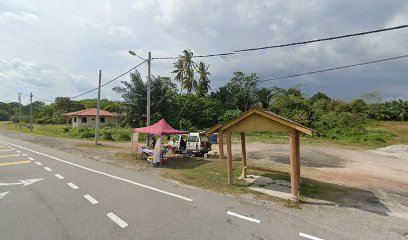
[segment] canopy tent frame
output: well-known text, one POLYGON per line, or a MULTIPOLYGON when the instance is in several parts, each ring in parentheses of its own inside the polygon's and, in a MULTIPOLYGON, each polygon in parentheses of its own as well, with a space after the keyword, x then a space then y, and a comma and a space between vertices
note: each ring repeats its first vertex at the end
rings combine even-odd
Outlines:
POLYGON ((299 199, 300 169, 300 150, 299 133, 302 132, 308 135, 320 135, 317 131, 307 127, 262 108, 253 108, 239 116, 224 124, 218 124, 206 131, 206 134, 209 134, 218 132, 219 152, 220 161, 225 159, 224 150, 224 134, 227 142, 227 155, 228 177, 228 184, 233 185, 232 160, 232 132, 239 132, 241 137, 242 161, 242 177, 245 178, 247 173, 246 140, 246 133, 251 132, 287 132, 289 137, 290 153, 290 166, 291 188, 291 199, 297 202, 299 199))
POLYGON ((146 127, 136 128, 135 128, 131 131, 133 132, 132 137, 132 150, 134 151, 138 151, 138 134, 140 133, 144 133, 151 134, 159 136, 166 136, 182 134, 187 134, 190 132, 177 130, 170 126, 165 120, 166 119, 161 119, 160 121, 152 125, 146 127))

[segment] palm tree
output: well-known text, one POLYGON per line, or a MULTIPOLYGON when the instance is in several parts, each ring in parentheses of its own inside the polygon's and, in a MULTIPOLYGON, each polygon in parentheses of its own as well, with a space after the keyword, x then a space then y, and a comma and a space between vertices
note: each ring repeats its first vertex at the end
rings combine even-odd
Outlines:
POLYGON ((269 103, 272 97, 272 92, 270 88, 262 88, 258 90, 257 89, 256 94, 257 98, 261 107, 267 109, 269 107, 269 103))
POLYGON ((176 81, 180 83, 180 92, 182 91, 184 78, 184 63, 182 58, 179 58, 174 64, 173 62, 173 66, 175 69, 175 70, 171 72, 176 74, 175 79, 176 81))
POLYGON ((204 62, 200 61, 198 65, 196 70, 199 75, 198 85, 197 88, 197 92, 199 96, 203 96, 208 93, 209 90, 211 89, 210 84, 211 82, 209 78, 207 77, 212 74, 209 71, 209 65, 206 65, 204 62))
POLYGON ((183 50, 182 55, 180 55, 180 59, 183 64, 182 63, 183 69, 183 76, 182 87, 184 88, 190 93, 197 90, 197 82, 194 78, 194 73, 197 65, 193 60, 193 52, 190 50, 183 50))

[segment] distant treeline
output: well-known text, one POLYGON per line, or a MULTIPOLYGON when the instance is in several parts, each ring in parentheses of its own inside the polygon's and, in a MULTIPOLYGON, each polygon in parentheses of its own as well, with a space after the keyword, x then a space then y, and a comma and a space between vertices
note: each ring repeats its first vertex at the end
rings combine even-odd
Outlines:
MULTIPOLYGON (((360 98, 349 102, 333 99, 320 91, 309 97, 296 86, 288 89, 276 87, 266 88, 259 88, 257 74, 247 74, 240 72, 236 72, 231 80, 225 85, 206 94, 200 92, 183 94, 169 77, 153 76, 151 84, 151 103, 152 123, 164 118, 173 126, 180 129, 194 131, 206 129, 218 123, 227 121, 252 107, 262 107, 321 132, 324 136, 332 138, 343 138, 349 136, 358 136, 367 137, 366 123, 371 119, 376 120, 408 121, 408 101, 399 100, 382 102, 376 93, 366 93, 360 98)), ((101 100, 101 108, 109 111, 122 113, 121 126, 139 127, 146 125, 146 84, 137 71, 130 74, 130 81, 122 81, 121 85, 113 89, 123 97, 122 102, 106 100, 101 100)), ((57 97, 54 103, 48 105, 39 101, 33 102, 34 122, 39 123, 64 123, 63 113, 96 107, 96 99, 74 101, 63 97, 57 97)), ((0 120, 15 120, 18 109, 18 103, 0 103, 0 120)), ((23 105, 22 109, 23 115, 27 117, 29 110, 29 105, 23 105)))

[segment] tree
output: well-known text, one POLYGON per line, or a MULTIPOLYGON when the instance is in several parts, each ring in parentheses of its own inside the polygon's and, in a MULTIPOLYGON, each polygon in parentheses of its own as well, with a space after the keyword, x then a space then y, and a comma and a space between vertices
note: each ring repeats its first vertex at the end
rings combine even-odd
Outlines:
POLYGON ((183 66, 183 80, 182 85, 184 89, 186 89, 188 93, 190 93, 197 90, 197 82, 194 78, 194 75, 197 64, 193 61, 193 52, 189 50, 183 50, 182 55, 180 55, 180 59, 182 60, 183 66))
POLYGON ((176 74, 175 80, 180 83, 181 89, 186 89, 189 94, 195 92, 201 96, 206 94, 210 88, 210 81, 208 78, 209 75, 211 75, 209 71, 209 65, 206 65, 203 61, 198 64, 193 61, 194 53, 190 50, 183 50, 181 55, 179 55, 179 59, 173 64, 174 70, 171 72, 176 74), (199 74, 199 82, 194 77, 195 71, 199 74))
POLYGON ((228 84, 226 85, 233 97, 235 105, 242 111, 246 111, 256 104, 257 100, 256 92, 257 86, 258 78, 255 73, 247 74, 240 72, 234 72, 234 76, 228 84))
POLYGON ((211 88, 210 85, 211 82, 209 78, 207 77, 211 75, 211 74, 209 71, 209 65, 206 65, 204 62, 200 61, 198 65, 196 70, 199 75, 199 79, 197 88, 197 92, 199 96, 205 96, 211 88))
POLYGON ((326 95, 326 94, 319 91, 311 97, 310 98, 309 100, 312 104, 317 101, 322 100, 322 99, 327 101, 331 101, 331 98, 326 95))
POLYGON ((136 127, 145 126, 146 110, 146 106, 147 102, 146 98, 147 90, 145 83, 143 82, 139 72, 136 70, 135 72, 130 74, 130 82, 122 81, 123 86, 119 86, 112 88, 115 92, 119 93, 124 100, 124 107, 123 111, 125 111, 124 120, 126 124, 132 127, 136 127))
POLYGON ((267 88, 261 88, 256 91, 256 95, 258 100, 261 107, 267 109, 269 106, 270 99, 272 98, 272 93, 271 89, 267 88))
POLYGON ((175 70, 171 72, 176 74, 175 79, 176 81, 180 83, 180 94, 183 88, 184 74, 184 65, 183 60, 184 59, 180 58, 174 63, 173 62, 173 66, 175 69, 175 70))
POLYGON ((55 100, 55 105, 56 109, 63 112, 63 113, 70 112, 78 111, 86 108, 85 107, 82 103, 81 103, 77 101, 74 101, 67 97, 56 97, 55 100))

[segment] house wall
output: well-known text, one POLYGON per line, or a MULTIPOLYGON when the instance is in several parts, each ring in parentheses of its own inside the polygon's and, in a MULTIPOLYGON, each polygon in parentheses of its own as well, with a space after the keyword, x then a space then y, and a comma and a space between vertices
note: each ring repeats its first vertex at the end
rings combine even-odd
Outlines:
MULTIPOLYGON (((76 121, 76 123, 74 119, 75 117, 72 117, 72 127, 95 127, 96 121, 96 116, 83 116, 87 118, 87 122, 85 123, 82 122, 82 116, 81 117, 76 117, 76 121)), ((114 117, 109 116, 105 117, 105 122, 100 122, 99 126, 103 127, 104 126, 109 125, 113 125, 118 123, 118 117, 114 117)))

